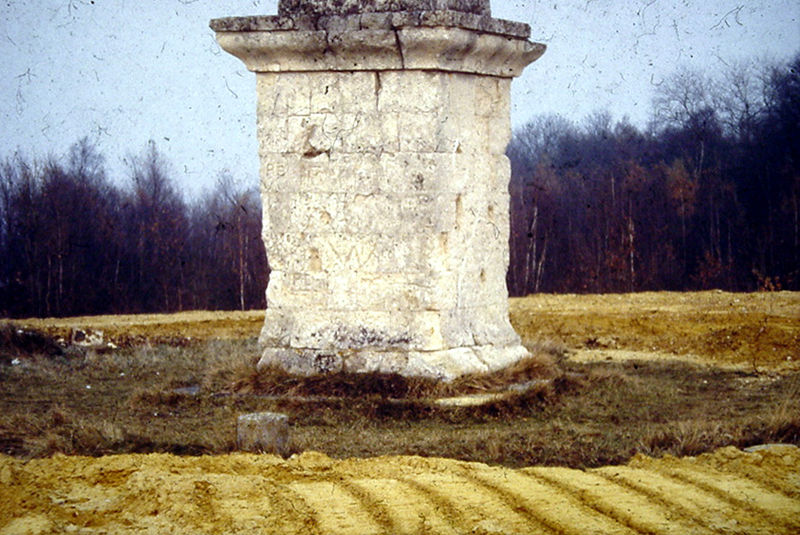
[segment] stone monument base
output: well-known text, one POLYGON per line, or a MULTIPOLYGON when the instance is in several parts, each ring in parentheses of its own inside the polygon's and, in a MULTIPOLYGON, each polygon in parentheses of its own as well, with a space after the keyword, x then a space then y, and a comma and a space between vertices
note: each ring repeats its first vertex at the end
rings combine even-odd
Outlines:
POLYGON ((271 366, 276 366, 292 374, 306 375, 341 372, 358 373, 397 373, 404 376, 426 377, 448 381, 465 374, 491 372, 508 366, 530 355, 523 346, 517 344, 506 347, 499 347, 493 345, 453 348, 430 351, 396 351, 376 349, 347 350, 335 351, 312 349, 266 348, 258 364, 259 369, 271 366))
POLYGON ((544 52, 544 45, 528 42, 529 26, 491 18, 489 0, 280 0, 278 16, 228 18, 211 21, 220 45, 256 73, 258 133, 263 207, 262 232, 270 267, 265 323, 260 336, 261 367, 276 366, 295 374, 385 372, 450 380, 460 375, 498 370, 528 355, 509 322, 506 277, 508 263, 510 163, 504 152, 510 137, 510 80, 544 52))

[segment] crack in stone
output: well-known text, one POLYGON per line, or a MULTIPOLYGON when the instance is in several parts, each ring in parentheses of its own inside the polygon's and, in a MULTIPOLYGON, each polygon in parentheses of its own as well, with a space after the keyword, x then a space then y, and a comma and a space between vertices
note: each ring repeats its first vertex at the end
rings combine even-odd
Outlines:
POLYGON ((382 91, 382 86, 381 75, 380 71, 375 71, 375 87, 374 91, 375 97, 375 108, 378 112, 379 106, 380 95, 382 91))
POLYGON ((394 33, 396 46, 400 57, 401 65, 401 70, 406 68, 402 42, 399 33, 399 28, 393 27, 392 29, 394 33))

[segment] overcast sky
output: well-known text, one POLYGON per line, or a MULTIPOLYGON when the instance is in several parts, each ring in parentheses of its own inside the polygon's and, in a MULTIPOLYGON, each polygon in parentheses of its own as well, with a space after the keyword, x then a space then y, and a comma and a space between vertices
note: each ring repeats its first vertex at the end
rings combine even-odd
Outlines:
MULTIPOLYGON (((4 0, 0 5, 0 122, 0 159, 19 151, 30 157, 64 153, 79 137, 88 136, 107 158, 109 172, 117 182, 125 181, 125 156, 141 153, 151 138, 171 163, 175 177, 190 197, 213 185, 220 171, 228 169, 237 177, 257 183, 258 166, 255 133, 255 78, 237 59, 220 50, 208 25, 209 18, 238 15, 277 14, 277 1, 209 0, 4 0)), ((701 69, 712 74, 736 61, 755 58, 786 60, 800 51, 800 3, 795 0, 669 0, 612 0, 538 1, 492 0, 494 17, 526 22, 532 26, 531 40, 548 44, 547 53, 512 84, 512 124, 518 127, 538 113, 558 113, 577 122, 595 110, 608 110, 616 120, 626 116, 643 126, 649 114, 653 88, 679 68, 701 69)))

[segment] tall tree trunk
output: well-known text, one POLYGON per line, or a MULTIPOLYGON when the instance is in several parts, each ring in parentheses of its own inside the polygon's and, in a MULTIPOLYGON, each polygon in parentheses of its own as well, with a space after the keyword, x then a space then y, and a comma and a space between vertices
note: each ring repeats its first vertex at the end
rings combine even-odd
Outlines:
POLYGON ((800 225, 799 227, 800 219, 798 197, 798 193, 795 188, 792 193, 793 218, 794 228, 793 244, 794 258, 794 264, 797 265, 800 260, 800 225))
POLYGON ((244 258, 243 230, 242 228, 241 217, 237 215, 237 222, 239 269, 239 286, 240 308, 243 312, 245 309, 245 298, 244 294, 245 290, 245 271, 244 267, 245 263, 244 258))
POLYGON ((629 246, 629 276, 630 274, 629 287, 630 291, 633 292, 635 288, 636 269, 635 266, 635 231, 634 222, 631 214, 632 208, 630 200, 629 203, 629 210, 627 226, 629 246))
POLYGON ((534 278, 534 291, 538 293, 537 274, 538 270, 537 265, 539 261, 537 257, 538 227, 538 205, 534 205, 533 215, 528 233, 528 244, 525 264, 524 281, 524 293, 530 292, 530 278, 532 274, 534 278))
POLYGON ((51 316, 51 307, 50 303, 52 274, 52 255, 48 254, 47 257, 47 271, 45 297, 45 308, 47 316, 51 316))
POLYGON ((542 253, 540 259, 537 263, 536 274, 534 284, 534 292, 537 293, 540 291, 541 281, 543 276, 543 272, 544 264, 546 260, 547 252, 547 244, 548 242, 546 233, 544 240, 542 253))

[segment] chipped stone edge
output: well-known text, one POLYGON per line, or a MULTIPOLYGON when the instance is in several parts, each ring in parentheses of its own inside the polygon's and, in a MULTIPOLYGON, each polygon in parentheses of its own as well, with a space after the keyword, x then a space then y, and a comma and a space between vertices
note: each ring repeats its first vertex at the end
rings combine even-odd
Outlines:
POLYGON ((407 11, 449 10, 486 15, 491 15, 491 9, 490 0, 279 0, 278 5, 278 15, 289 15, 301 13, 318 16, 335 14, 344 15, 367 12, 377 12, 388 11, 392 12, 407 11))
POLYGON ((323 16, 315 18, 307 15, 287 16, 250 16, 218 18, 210 20, 210 28, 216 32, 303 31, 352 31, 372 29, 393 30, 410 27, 454 27, 511 37, 525 39, 530 38, 531 30, 528 24, 458 11, 443 10, 439 11, 374 12, 345 16, 323 16))

